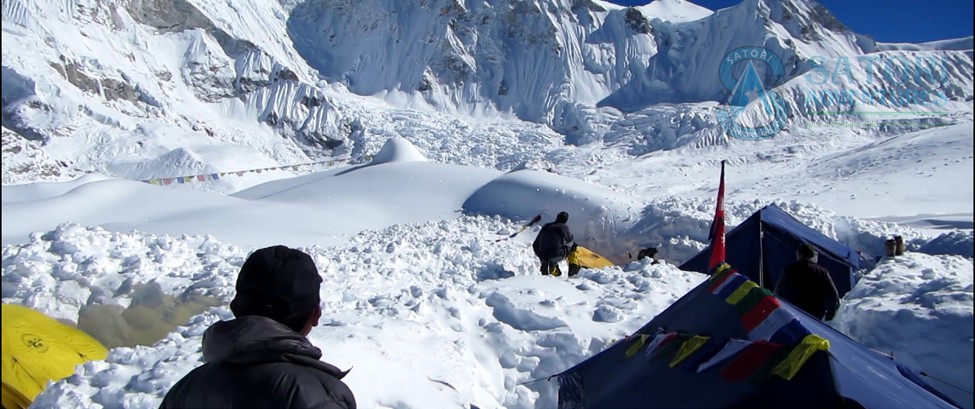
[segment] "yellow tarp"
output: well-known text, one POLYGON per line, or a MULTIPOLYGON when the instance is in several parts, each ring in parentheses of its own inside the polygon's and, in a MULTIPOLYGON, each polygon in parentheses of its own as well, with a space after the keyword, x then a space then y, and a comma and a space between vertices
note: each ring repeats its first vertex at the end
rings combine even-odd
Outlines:
POLYGON ((586 268, 600 268, 612 266, 615 264, 614 263, 602 256, 582 246, 577 246, 575 251, 569 254, 568 259, 568 263, 572 264, 576 264, 586 268))
POLYGON ((2 304, 2 369, 2 404, 5 409, 15 409, 26 408, 45 387, 49 380, 58 380, 73 374, 75 366, 90 360, 101 360, 107 358, 108 350, 95 339, 80 330, 62 323, 39 312, 22 306, 2 304))

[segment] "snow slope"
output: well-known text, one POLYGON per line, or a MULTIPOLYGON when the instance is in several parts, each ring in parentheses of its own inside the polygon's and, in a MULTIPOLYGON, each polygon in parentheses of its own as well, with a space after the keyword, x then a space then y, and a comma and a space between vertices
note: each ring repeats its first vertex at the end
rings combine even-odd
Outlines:
POLYGON ((637 9, 651 20, 655 18, 673 22, 684 22, 696 20, 707 17, 714 13, 710 10, 705 8, 684 0, 654 0, 643 6, 634 7, 637 9))
MULTIPOLYGON (((634 330, 704 278, 672 267, 704 248, 713 211, 718 163, 728 160, 728 227, 772 201, 818 231, 848 243, 878 265, 847 298, 836 325, 854 338, 925 370, 970 409, 972 399, 947 384, 971 388, 972 312, 972 38, 921 44, 880 44, 851 31, 814 0, 748 0, 715 13, 681 0, 659 0, 631 9, 596 0, 393 1, 5 0, 2 6, 2 182, 3 301, 26 305, 80 325, 118 324, 121 343, 106 361, 90 363, 40 397, 37 407, 154 407, 179 376, 200 363, 199 340, 206 325, 228 317, 235 273, 249 251, 282 243, 309 251, 323 272, 326 318, 310 335, 331 363, 354 369, 348 379, 363 407, 555 407, 556 386, 544 380, 634 330), (719 76, 726 54, 740 47, 765 47, 783 59, 781 76, 757 63, 756 80, 782 97, 787 120, 776 136, 754 142, 731 137, 717 122, 731 91, 719 76), (571 212, 570 225, 582 242, 622 264, 567 280, 539 277, 528 246, 538 227, 496 244, 537 213, 549 220, 561 209, 571 212), (152 335, 128 328, 119 310, 141 313, 166 308, 175 319, 152 323, 152 335), (155 187, 138 180, 229 172, 218 180, 155 187), (896 234, 906 238, 910 255, 881 261, 883 240, 896 234), (629 263, 638 248, 658 246, 663 264, 629 263), (937 341, 917 334, 944 333, 937 341), (289 168, 332 159, 337 162, 289 168)), ((765 119, 754 104, 740 121, 753 124, 765 119)), ((738 79, 746 63, 729 70, 738 79)))
MULTIPOLYGON (((598 188, 582 195, 584 182, 527 169, 507 174, 424 162, 402 141, 390 141, 387 163, 287 179, 262 184, 225 201, 260 201, 265 207, 331 231, 341 231, 347 220, 367 220, 373 223, 324 247, 298 227, 285 224, 273 229, 243 222, 232 213, 208 212, 210 228, 216 232, 235 230, 226 240, 210 235, 162 235, 148 231, 186 229, 175 216, 162 221, 136 220, 143 199, 131 194, 132 182, 98 180, 76 181, 72 191, 95 185, 102 195, 71 196, 71 207, 34 206, 36 216, 58 225, 3 247, 3 301, 29 306, 72 322, 100 305, 132 309, 155 305, 154 309, 186 310, 192 301, 215 300, 195 307, 200 313, 152 345, 114 347, 107 360, 81 365, 74 376, 53 385, 36 400, 36 407, 156 408, 165 392, 184 373, 200 364, 199 342, 207 325, 232 316, 226 306, 233 293, 234 276, 248 253, 262 243, 281 241, 311 253, 323 276, 323 320, 310 334, 311 341, 323 348, 325 360, 351 371, 347 379, 361 407, 556 407, 557 385, 545 380, 632 332, 705 278, 678 270, 665 258, 661 265, 645 260, 599 270, 587 270, 570 279, 539 276, 530 245, 538 226, 508 241, 494 242, 516 230, 523 221, 498 215, 564 205, 576 210, 569 222, 584 223, 590 216, 622 221, 601 224, 606 231, 667 226, 663 237, 679 238, 678 232, 691 232, 702 240, 713 203, 673 198, 630 208, 633 197, 598 188), (66 222, 102 202, 97 196, 113 196, 119 201, 118 216, 131 220, 125 230, 66 222), (373 172, 341 190, 358 193, 358 200, 332 203, 316 183, 335 183, 365 172, 373 172), (308 218, 307 208, 330 205, 329 217, 308 218), (387 199, 396 199, 398 217, 408 221, 390 221, 387 199), (406 176, 417 200, 402 200, 406 176), (146 297, 145 286, 157 286, 167 296, 146 297), (457 214, 460 202, 479 214, 457 214)), ((967 373, 956 369, 971 352, 972 311, 971 258, 910 254, 880 263, 845 300, 837 325, 875 348, 892 351, 937 378, 963 386, 967 373), (939 343, 915 335, 937 329, 943 335, 939 343)), ((815 207, 786 203, 785 209, 816 229, 835 236, 836 217, 815 207)), ((22 204, 56 199, 68 188, 55 185, 6 186, 22 204)), ((152 202, 177 202, 188 194, 215 195, 144 185, 155 192, 152 202)), ((740 221, 760 203, 728 202, 729 223, 740 221)), ((881 234, 886 225, 848 219, 848 227, 862 234, 881 234)), ((27 218, 4 219, 3 232, 29 230, 27 218)))
POLYGON ((2 221, 12 227, 3 229, 3 243, 22 242, 32 232, 49 230, 65 221, 105 226, 122 231, 137 229, 158 234, 207 234, 238 245, 253 247, 295 242, 326 245, 342 241, 364 229, 374 229, 394 224, 436 220, 459 211, 468 194, 497 175, 494 170, 425 162, 412 145, 392 140, 375 159, 376 163, 342 168, 324 172, 270 182, 229 196, 215 193, 186 190, 116 179, 101 180, 89 183, 91 178, 42 188, 31 185, 3 186, 2 221), (333 216, 355 207, 368 208, 369 217, 345 218, 333 216), (39 217, 40 214, 63 214, 59 218, 39 217), (257 237, 246 232, 265 231, 257 237))

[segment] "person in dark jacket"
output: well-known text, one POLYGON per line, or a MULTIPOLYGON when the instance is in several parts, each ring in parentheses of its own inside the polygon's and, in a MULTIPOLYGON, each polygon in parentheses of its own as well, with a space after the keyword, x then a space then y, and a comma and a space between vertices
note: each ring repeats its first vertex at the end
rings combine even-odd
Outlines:
POLYGON ((554 222, 546 223, 541 229, 534 241, 532 246, 535 254, 540 259, 541 265, 540 270, 543 275, 554 275, 559 276, 561 273, 558 263, 565 259, 575 247, 573 236, 566 224, 569 216, 568 213, 563 211, 558 214, 554 222))
POLYGON ((306 336, 321 318, 320 295, 321 278, 312 258, 304 252, 283 246, 274 246, 258 250, 249 256, 241 268, 236 285, 236 295, 230 306, 236 319, 215 323, 205 331, 202 343, 203 365, 191 371, 171 388, 159 408, 306 408, 353 409, 357 406, 353 393, 342 380, 346 373, 320 359, 323 352, 310 343, 306 336))
POLYGON ((778 280, 774 290, 776 296, 789 302, 818 319, 828 321, 833 319, 839 305, 839 299, 838 292, 828 271, 816 263, 817 254, 815 248, 811 244, 801 243, 796 252, 797 262, 789 265, 778 280))

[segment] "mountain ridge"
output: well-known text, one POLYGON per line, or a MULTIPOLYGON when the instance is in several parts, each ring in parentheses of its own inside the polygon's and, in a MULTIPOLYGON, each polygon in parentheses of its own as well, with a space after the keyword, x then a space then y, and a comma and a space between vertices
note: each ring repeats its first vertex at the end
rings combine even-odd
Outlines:
MULTIPOLYGON (((242 147, 255 165, 299 163, 363 151, 365 145, 377 146, 367 110, 405 108, 456 116, 463 121, 511 118, 548 128, 546 139, 558 138, 570 146, 628 140, 611 133, 611 122, 648 109, 680 105, 696 119, 692 128, 678 127, 673 136, 634 148, 642 152, 702 144, 727 143, 729 136, 721 130, 711 104, 724 101, 729 91, 717 73, 727 52, 746 46, 761 46, 778 55, 784 65, 784 76, 762 72, 762 83, 783 91, 791 124, 829 120, 807 112, 820 110, 806 98, 818 87, 796 84, 825 65, 869 55, 913 56, 931 52, 949 62, 949 78, 914 85, 946 92, 952 112, 969 113, 971 50, 938 50, 965 46, 965 40, 915 46, 879 44, 846 28, 822 6, 811 0, 782 1, 750 0, 709 14, 690 2, 670 1, 630 8, 588 0, 489 1, 430 0, 416 3, 380 0, 357 3, 343 0, 255 1, 244 6, 199 0, 100 0, 96 1, 10 0, 3 5, 4 50, 3 127, 27 140, 32 140, 64 169, 59 173, 18 170, 4 181, 58 180, 94 170, 125 178, 157 177, 129 164, 160 159, 180 148, 197 156, 196 165, 173 165, 172 174, 220 171, 219 159, 206 156, 207 145, 228 144, 242 147), (679 17, 650 15, 663 9, 679 17)), ((865 83, 873 73, 864 68, 845 88, 894 89, 898 84, 865 83)), ((502 169, 510 162, 495 158, 483 164, 502 169)), ((881 103, 886 108, 916 110, 923 102, 902 107, 881 103)), ((469 158, 456 155, 444 159, 466 164, 469 158)), ((540 152, 560 147, 557 143, 538 147, 540 152)), ((432 139, 417 145, 437 145, 432 139)), ((409 136, 398 130, 390 136, 409 136)))

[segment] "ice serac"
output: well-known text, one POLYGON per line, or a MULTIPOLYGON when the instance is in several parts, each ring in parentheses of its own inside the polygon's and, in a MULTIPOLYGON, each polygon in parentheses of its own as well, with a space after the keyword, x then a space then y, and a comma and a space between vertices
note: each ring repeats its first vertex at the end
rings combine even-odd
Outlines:
MULTIPOLYGON (((74 2, 15 0, 3 4, 4 52, 3 126, 28 139, 45 141, 41 149, 65 164, 62 178, 93 170, 133 179, 148 177, 134 161, 165 157, 177 146, 201 155, 210 171, 219 161, 204 152, 218 146, 237 146, 260 162, 297 163, 339 152, 350 131, 330 101, 313 82, 317 76, 297 55, 284 33, 282 7, 274 2, 250 2, 238 9, 227 3, 155 0, 74 2)), ((16 172, 15 180, 54 180, 48 172, 4 168, 16 172)), ((186 174, 194 170, 177 167, 161 171, 162 175, 186 174)))
POLYGON ((774 76, 767 72, 761 82, 771 88, 807 71, 815 65, 810 59, 814 57, 829 59, 845 55, 858 55, 876 50, 876 44, 869 38, 850 31, 821 5, 813 1, 801 0, 784 2, 760 0, 746 0, 735 6, 720 10, 709 16, 689 22, 653 21, 652 26, 657 52, 650 56, 648 69, 641 81, 628 84, 601 103, 632 111, 650 104, 664 102, 672 103, 710 101, 721 101, 729 91, 720 80, 718 73, 723 61, 730 52, 743 47, 765 48, 779 57, 784 65, 784 76, 774 76))
MULTIPOLYGON (((822 121, 824 107, 846 114, 878 110, 925 111, 924 104, 866 100, 863 96, 812 98, 825 88, 888 93, 906 88, 936 90, 947 111, 971 114, 971 38, 915 45, 880 44, 849 29, 813 0, 750 0, 713 12, 684 0, 656 0, 641 7, 624 7, 597 0, 360 0, 257 0, 237 3, 200 0, 94 0, 90 1, 12 0, 3 2, 3 126, 29 140, 42 141, 38 147, 64 166, 58 173, 4 165, 18 181, 57 180, 93 170, 131 179, 229 170, 215 153, 231 146, 255 167, 311 162, 332 156, 367 155, 363 147, 377 146, 390 136, 408 136, 423 148, 443 145, 438 140, 464 130, 424 133, 378 124, 397 110, 432 112, 457 118, 513 118, 526 126, 542 125, 572 145, 631 142, 633 155, 688 145, 707 145, 727 141, 711 107, 727 102, 732 90, 718 74, 728 53, 743 47, 762 48, 782 59, 783 73, 773 74, 756 60, 757 83, 782 95, 789 122, 822 121), (841 85, 816 83, 826 70, 846 72, 845 62, 873 58, 910 71, 915 58, 938 58, 945 76, 921 76, 907 83, 856 64, 841 85), (190 167, 166 160, 178 148, 199 160, 190 167), (152 173, 141 162, 173 164, 152 173)), ((895 132, 925 126, 924 119, 909 118, 892 128, 895 132)), ((458 152, 447 160, 469 164, 470 156, 458 152)), ((739 79, 745 63, 734 64, 733 76, 739 79)), ((504 169, 502 154, 491 165, 504 169)))
POLYGON ((311 0, 295 6, 288 21, 288 31, 299 53, 327 80, 344 83, 355 93, 367 95, 393 91, 420 95, 431 106, 451 111, 468 112, 488 110, 512 111, 526 121, 547 122, 562 105, 577 103, 591 105, 645 68, 642 63, 653 52, 647 19, 636 9, 607 9, 597 2, 560 0, 524 1, 497 0, 488 2, 445 0, 406 2, 391 0, 348 1, 344 0, 311 0))

